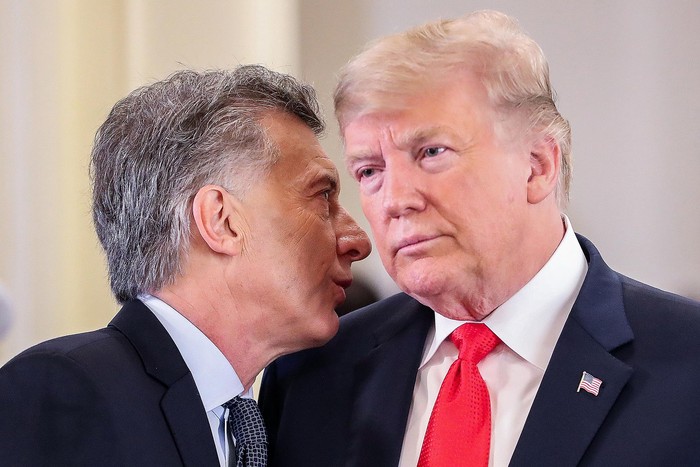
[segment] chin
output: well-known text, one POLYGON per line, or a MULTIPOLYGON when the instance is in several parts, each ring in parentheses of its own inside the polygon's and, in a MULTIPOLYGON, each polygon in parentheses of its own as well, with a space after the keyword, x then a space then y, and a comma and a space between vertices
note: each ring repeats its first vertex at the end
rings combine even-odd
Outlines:
POLYGON ((429 298, 440 294, 445 291, 445 275, 439 272, 433 273, 424 269, 417 271, 405 271, 397 277, 397 283, 403 291, 412 296, 417 296, 429 298))
POLYGON ((318 347, 324 345, 336 335, 339 327, 339 318, 332 308, 330 313, 324 312, 322 317, 305 329, 308 331, 306 347, 318 347))
POLYGON ((326 326, 319 340, 322 345, 326 343, 334 337, 338 331, 339 327, 339 318, 333 309, 332 312, 326 321, 326 326))

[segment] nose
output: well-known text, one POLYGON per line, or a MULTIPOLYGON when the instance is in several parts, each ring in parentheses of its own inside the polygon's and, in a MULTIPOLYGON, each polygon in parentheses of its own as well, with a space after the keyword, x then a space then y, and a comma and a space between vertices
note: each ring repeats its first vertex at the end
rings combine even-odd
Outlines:
POLYGON ((350 262, 358 261, 364 259, 370 254, 372 247, 368 236, 364 230, 360 227, 344 208, 339 209, 336 233, 337 243, 337 252, 339 257, 344 257, 349 258, 350 262))
POLYGON ((405 164, 401 161, 395 159, 392 164, 387 164, 383 171, 383 178, 380 190, 382 207, 387 216, 391 218, 397 218, 412 211, 419 211, 425 208, 425 200, 419 188, 420 180, 420 176, 410 164, 405 164))

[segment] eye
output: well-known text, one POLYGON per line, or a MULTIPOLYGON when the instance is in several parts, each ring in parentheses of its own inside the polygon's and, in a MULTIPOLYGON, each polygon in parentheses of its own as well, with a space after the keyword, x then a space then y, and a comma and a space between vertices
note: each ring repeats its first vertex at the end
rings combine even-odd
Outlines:
POLYGON ((429 147, 424 150, 424 154, 426 158, 427 156, 428 158, 437 156, 444 152, 447 149, 444 147, 429 147))
POLYGON ((376 171, 376 169, 372 168, 365 168, 358 171, 358 179, 366 178, 370 177, 374 175, 376 171))
POLYGON ((318 193, 322 199, 326 202, 330 202, 334 200, 337 196, 338 191, 335 182, 322 188, 318 193))

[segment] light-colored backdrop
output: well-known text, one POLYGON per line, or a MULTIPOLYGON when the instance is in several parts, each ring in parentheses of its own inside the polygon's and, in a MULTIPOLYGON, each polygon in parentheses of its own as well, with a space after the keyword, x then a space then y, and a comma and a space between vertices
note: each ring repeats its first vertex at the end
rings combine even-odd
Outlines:
MULTIPOLYGON (((561 111, 571 121, 574 134, 574 184, 569 213, 576 230, 594 240, 611 266, 638 279, 686 295, 700 295, 700 84, 700 0, 592 0, 587 2, 555 0, 430 0, 101 0, 0 0, 0 292, 10 302, 14 317, 9 331, 0 336, 0 364, 25 347, 49 337, 103 326, 118 308, 108 291, 104 262, 91 226, 87 169, 92 136, 114 102, 132 89, 187 66, 199 69, 231 67, 239 63, 262 63, 315 84, 330 126, 323 146, 340 165, 342 150, 332 116, 331 95, 337 70, 370 39, 439 17, 452 17, 475 9, 494 8, 516 16, 548 55, 561 111)), ((355 267, 356 274, 367 277, 383 296, 396 290, 375 254, 355 267)), ((342 201, 366 228, 352 180, 344 177, 342 201)))

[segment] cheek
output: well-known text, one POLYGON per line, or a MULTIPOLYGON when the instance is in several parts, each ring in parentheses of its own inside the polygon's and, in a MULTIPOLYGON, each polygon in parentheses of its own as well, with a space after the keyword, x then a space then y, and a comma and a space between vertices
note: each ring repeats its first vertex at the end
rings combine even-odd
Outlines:
POLYGON ((376 250, 385 266, 388 268, 388 262, 391 261, 390 254, 390 245, 389 224, 379 212, 379 210, 370 205, 365 205, 363 202, 363 212, 369 223, 372 238, 371 242, 373 245, 373 251, 376 250))
POLYGON ((315 219, 310 222, 306 223, 302 228, 296 231, 288 246, 290 254, 300 255, 300 260, 301 266, 305 275, 325 275, 330 267, 335 263, 337 256, 336 234, 330 222, 315 219))
POLYGON ((383 228, 385 223, 381 208, 379 205, 379 200, 367 196, 361 195, 361 206, 364 216, 369 222, 371 229, 376 238, 384 229, 383 228))

